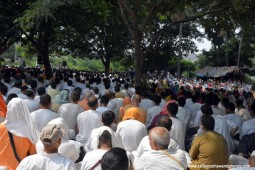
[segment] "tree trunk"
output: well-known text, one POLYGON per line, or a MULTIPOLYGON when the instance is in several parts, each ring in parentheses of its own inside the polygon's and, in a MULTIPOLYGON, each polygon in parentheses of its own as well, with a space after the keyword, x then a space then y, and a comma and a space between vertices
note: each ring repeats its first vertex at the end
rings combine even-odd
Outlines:
POLYGON ((182 55, 181 47, 182 33, 182 28, 183 24, 181 22, 180 24, 179 33, 179 37, 178 52, 178 58, 177 73, 177 78, 181 78, 181 69, 180 66, 181 68, 180 62, 182 55))
POLYGON ((105 74, 109 74, 110 72, 110 56, 105 55, 107 56, 103 57, 101 57, 102 62, 105 68, 105 74))
POLYGON ((142 73, 143 65, 143 56, 141 52, 141 48, 140 43, 141 45, 141 39, 139 33, 137 33, 137 34, 134 38, 135 55, 135 85, 137 86, 141 86, 142 73))

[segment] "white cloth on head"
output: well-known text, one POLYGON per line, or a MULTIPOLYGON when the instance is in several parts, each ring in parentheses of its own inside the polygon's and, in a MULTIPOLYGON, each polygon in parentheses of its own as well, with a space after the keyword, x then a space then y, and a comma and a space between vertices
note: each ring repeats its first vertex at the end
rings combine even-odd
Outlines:
POLYGON ((137 148, 141 141, 143 137, 147 135, 147 133, 146 126, 140 122, 136 120, 130 119, 131 120, 126 120, 122 122, 119 123, 117 129, 116 133, 117 133, 121 136, 123 145, 126 150, 131 152, 137 149, 137 148))
POLYGON ((93 129, 97 128, 103 125, 102 124, 100 117, 98 115, 100 114, 97 111, 93 110, 88 110, 79 114, 77 118, 77 126, 79 130, 79 132, 76 137, 76 140, 81 143, 84 144, 86 143, 93 129))
POLYGON ((76 169, 75 165, 73 161, 65 157, 58 153, 53 153, 49 154, 44 152, 40 152, 40 153, 33 155, 31 155, 23 159, 17 168, 17 170, 34 170, 38 169, 51 170, 74 170, 76 169))
POLYGON ((40 134, 42 129, 52 120, 60 117, 59 116, 57 113, 56 113, 48 109, 39 109, 31 113, 30 114, 32 121, 34 124, 38 133, 39 134, 40 134))
POLYGON ((62 104, 59 109, 58 112, 58 113, 60 116, 61 117, 65 120, 69 128, 70 129, 71 129, 75 130, 77 122, 77 118, 78 114, 84 111, 84 110, 80 105, 72 103, 65 103, 67 104, 62 104))
POLYGON ((106 129, 111 135, 112 148, 113 147, 117 147, 124 148, 121 137, 110 128, 106 126, 102 126, 100 127, 92 130, 92 131, 88 140, 85 145, 85 150, 88 152, 93 150, 97 150, 98 149, 99 139, 99 138, 106 129))
MULTIPOLYGON (((182 169, 181 165, 179 165, 176 161, 171 158, 161 150, 155 151, 157 150, 153 150, 146 152, 139 158, 134 161, 134 169, 139 170, 153 170, 157 169, 162 170, 178 170, 182 169)), ((183 166, 187 168, 187 160, 185 154, 185 152, 180 149, 170 148, 164 151, 166 151, 166 152, 175 158, 183 164, 183 166)))
POLYGON ((185 150, 185 145, 184 145, 186 133, 186 126, 184 122, 184 121, 181 120, 177 118, 171 117, 172 123, 172 125, 170 133, 171 138, 175 140, 179 145, 179 148, 183 150, 185 150))
POLYGON ((37 141, 39 135, 35 129, 35 125, 34 125, 30 116, 30 113, 27 107, 23 101, 22 99, 17 98, 13 98, 9 103, 7 107, 7 112, 5 121, 5 125, 8 131, 17 136, 22 137, 29 138, 31 142, 35 144, 37 141))
MULTIPOLYGON (((97 164, 98 161, 102 159, 103 156, 108 150, 97 149, 87 153, 84 158, 82 162, 81 170, 89 170, 96 164, 97 164)), ((100 164, 93 169, 95 170, 101 170, 101 164, 100 164)))
MULTIPOLYGON (((134 151, 138 153, 137 154, 138 157, 142 156, 143 153, 148 151, 152 150, 150 144, 149 140, 149 136, 145 136, 141 141, 136 151, 134 151)), ((170 138, 170 142, 168 146, 168 148, 172 148, 179 149, 179 146, 175 140, 170 138)))

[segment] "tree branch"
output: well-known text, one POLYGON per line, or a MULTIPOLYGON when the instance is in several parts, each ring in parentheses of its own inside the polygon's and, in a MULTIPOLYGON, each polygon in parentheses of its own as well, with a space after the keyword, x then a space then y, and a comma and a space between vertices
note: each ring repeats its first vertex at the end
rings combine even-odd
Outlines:
POLYGON ((124 22, 127 27, 129 32, 130 32, 131 36, 134 37, 134 34, 129 23, 128 22, 126 17, 122 6, 120 1, 122 0, 118 0, 119 8, 120 6, 121 16, 124 22))

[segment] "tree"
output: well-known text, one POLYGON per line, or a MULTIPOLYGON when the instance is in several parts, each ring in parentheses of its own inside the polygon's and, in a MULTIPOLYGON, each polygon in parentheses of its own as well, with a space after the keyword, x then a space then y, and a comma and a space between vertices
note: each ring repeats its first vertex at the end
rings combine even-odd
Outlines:
POLYGON ((221 12, 226 10, 228 1, 223 1, 225 2, 219 0, 206 2, 201 0, 201 1, 192 2, 190 1, 166 1, 160 0, 156 2, 154 1, 134 1, 118 0, 118 2, 123 20, 132 37, 135 55, 135 69, 136 73, 135 78, 136 86, 141 84, 142 71, 144 60, 147 56, 150 50, 154 45, 156 40, 161 34, 172 26, 181 23, 192 21, 205 16, 210 13, 215 12, 221 12), (188 16, 183 17, 182 21, 173 21, 170 17, 177 12, 184 11, 187 7, 192 9, 193 13, 188 16), (153 20, 166 20, 169 22, 162 26, 153 20), (146 34, 150 36, 145 37, 146 34), (165 15, 167 17, 161 17, 165 15))

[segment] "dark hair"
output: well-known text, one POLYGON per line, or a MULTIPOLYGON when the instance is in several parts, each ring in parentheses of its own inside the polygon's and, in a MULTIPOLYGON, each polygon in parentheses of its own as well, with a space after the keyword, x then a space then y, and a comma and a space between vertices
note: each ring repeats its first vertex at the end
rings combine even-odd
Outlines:
POLYGON ((225 97, 224 96, 221 100, 221 101, 222 106, 226 107, 224 106, 229 103, 229 98, 225 97))
POLYGON ((39 87, 37 90, 38 95, 40 96, 46 93, 46 91, 44 87, 39 87))
POLYGON ((208 105, 212 105, 212 98, 211 94, 206 94, 204 98, 204 103, 208 105))
POLYGON ((30 84, 31 88, 36 88, 37 86, 37 81, 33 79, 34 80, 31 80, 30 84))
POLYGON ((212 97, 212 105, 216 105, 217 106, 219 104, 220 100, 218 96, 219 95, 214 94, 212 97))
POLYGON ((96 95, 97 93, 98 95, 99 91, 98 87, 94 87, 93 90, 96 95))
POLYGON ((101 95, 100 102, 101 103, 105 105, 107 105, 109 102, 109 96, 107 95, 103 95, 102 97, 101 95))
POLYGON ((186 103, 186 99, 182 96, 180 97, 179 97, 177 101, 178 101, 179 106, 184 107, 184 106, 186 103))
POLYGON ((27 89, 25 92, 26 95, 31 98, 35 96, 35 92, 31 89, 27 89))
POLYGON ((51 96, 47 94, 44 94, 40 96, 40 104, 43 106, 48 106, 51 102, 51 96))
POLYGON ((105 126, 109 126, 114 122, 115 118, 115 113, 109 110, 108 110, 102 113, 102 121, 105 126))
POLYGON ((255 111, 255 100, 251 105, 251 110, 253 113, 254 115, 255 111))
POLYGON ((72 80, 67 80, 67 84, 68 86, 72 86, 73 83, 72 80))
POLYGON ((17 98, 18 97, 17 94, 13 93, 12 93, 10 94, 9 94, 6 100, 6 104, 8 105, 8 104, 13 98, 17 98))
POLYGON ((162 116, 162 117, 158 119, 156 126, 159 127, 163 127, 167 129, 169 132, 171 130, 172 122, 172 120, 167 116, 162 116))
POLYGON ((101 143, 107 142, 111 142, 111 138, 112 140, 111 135, 107 130, 104 130, 102 134, 101 135, 100 137, 99 135, 99 145, 98 143, 99 147, 101 143))
POLYGON ((205 103, 202 107, 201 105, 201 110, 203 114, 208 115, 212 115, 213 113, 213 111, 210 105, 206 104, 205 103))
POLYGON ((57 85, 55 81, 52 81, 50 84, 50 85, 52 89, 56 89, 57 85))
POLYGON ((93 95, 92 96, 88 98, 88 106, 91 108, 96 107, 98 105, 98 101, 96 97, 93 95))
POLYGON ((159 95, 155 94, 153 94, 152 97, 152 99, 156 105, 159 105, 161 102, 161 97, 159 95))
POLYGON ((71 93, 70 98, 72 102, 76 102, 79 101, 81 95, 81 91, 77 90, 73 90, 71 93))
POLYGON ((214 130, 215 122, 214 118, 212 116, 208 115, 202 115, 201 119, 201 123, 206 130, 214 130))
POLYGON ((0 85, 0 90, 3 95, 6 95, 8 91, 8 87, 4 84, 2 82, 0 85))
POLYGON ((178 111, 178 105, 175 103, 170 103, 167 105, 167 109, 170 114, 174 116, 176 116, 176 115, 178 111))
POLYGON ((239 99, 236 100, 236 105, 238 106, 242 106, 243 104, 243 100, 239 99))
POLYGON ((101 163, 101 169, 104 170, 127 170, 128 168, 129 163, 128 158, 126 152, 127 151, 121 148, 115 147, 106 152, 102 158, 101 163))
POLYGON ((235 110, 235 106, 232 102, 228 102, 230 103, 225 104, 225 108, 231 109, 230 110, 233 114, 235 110))

